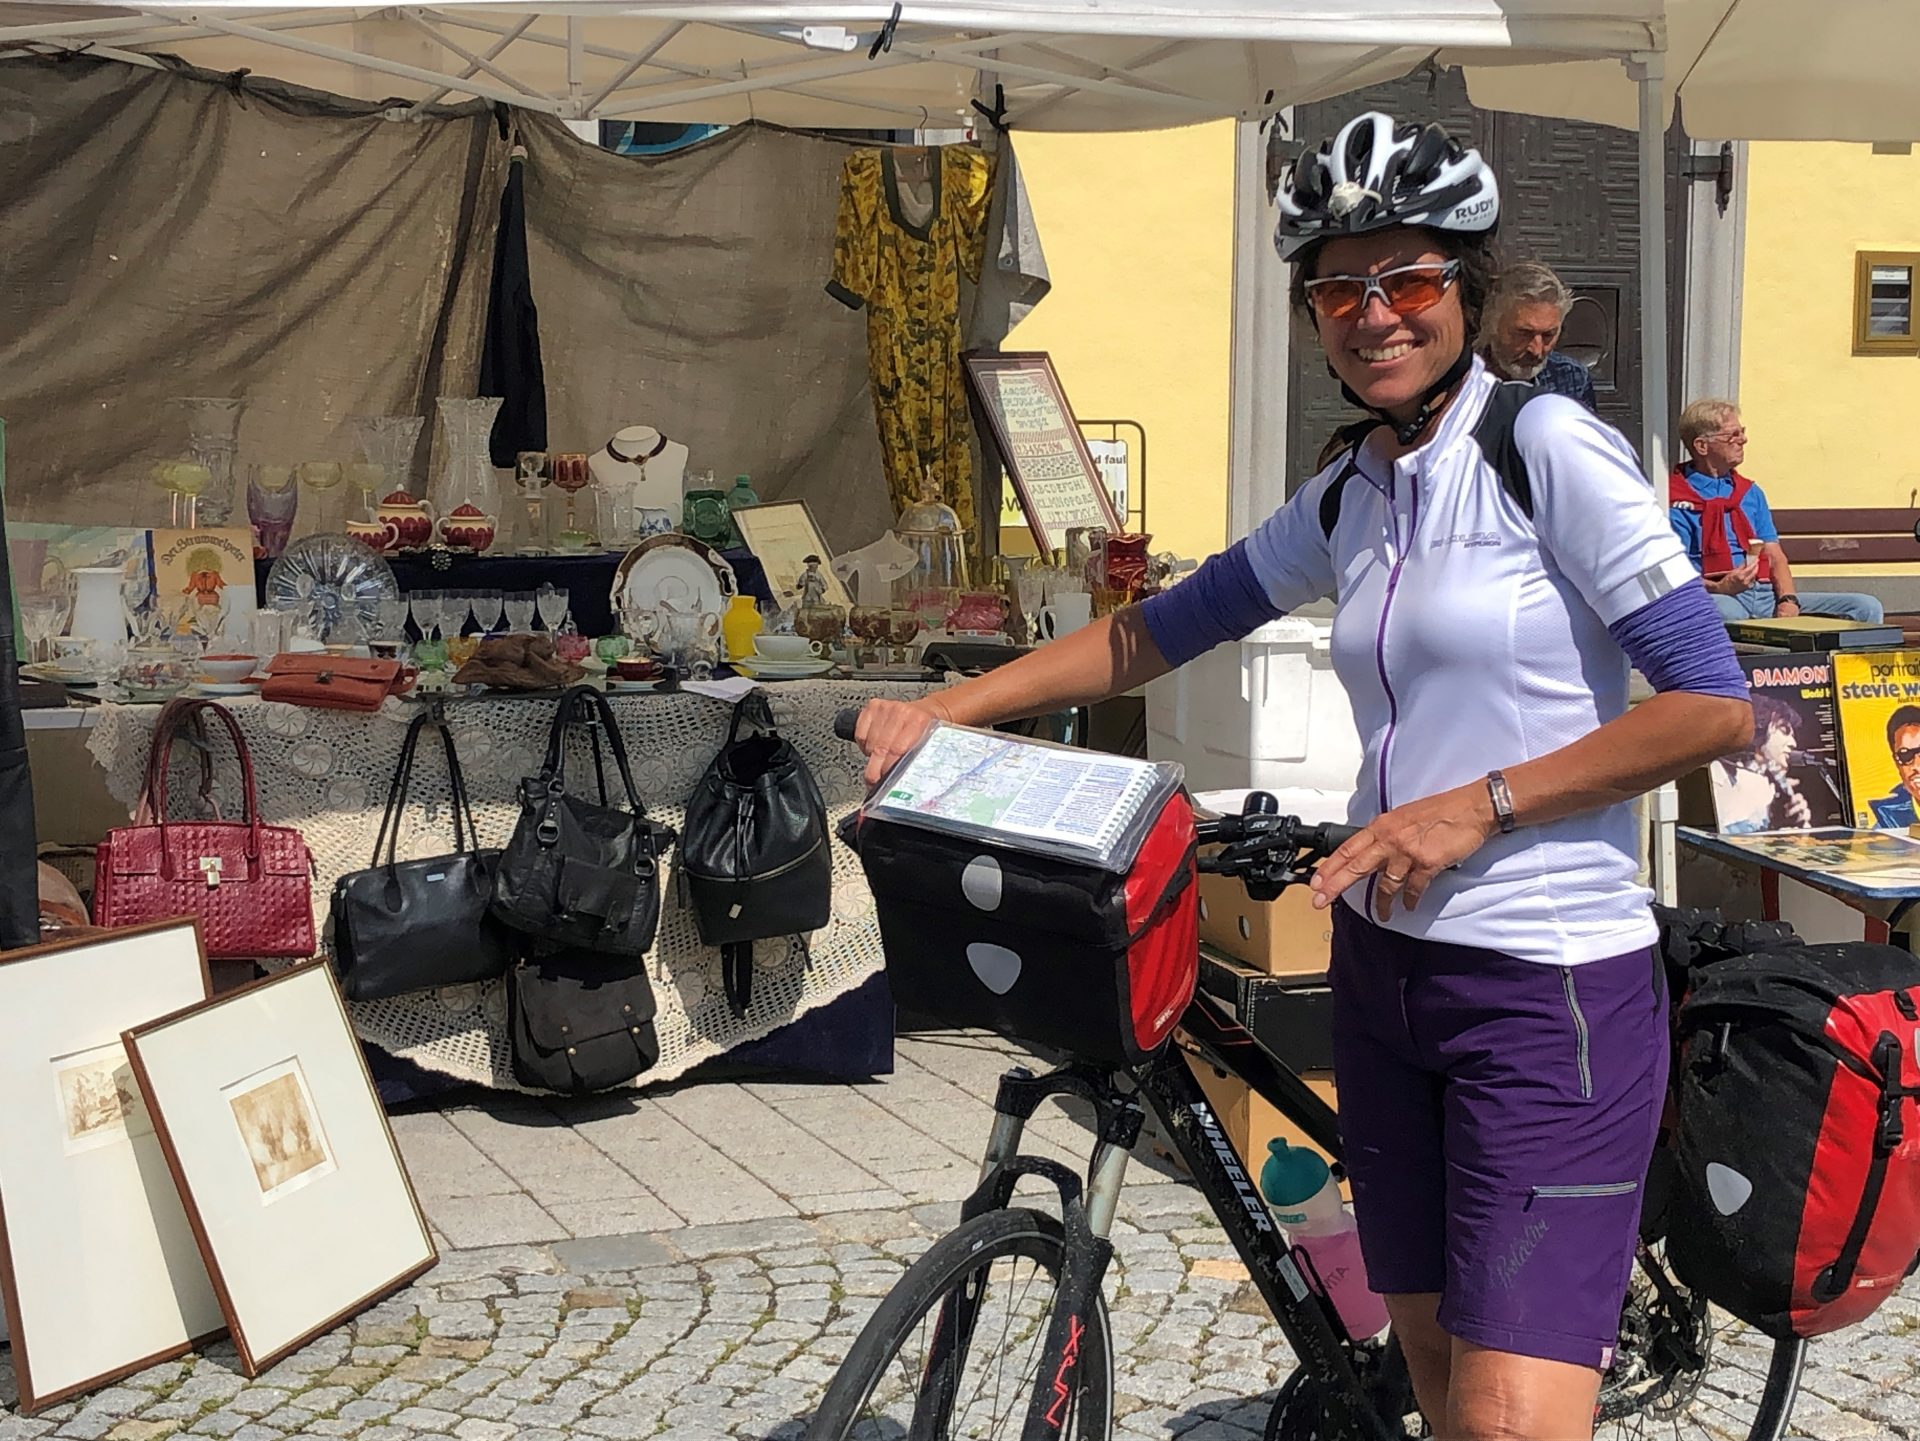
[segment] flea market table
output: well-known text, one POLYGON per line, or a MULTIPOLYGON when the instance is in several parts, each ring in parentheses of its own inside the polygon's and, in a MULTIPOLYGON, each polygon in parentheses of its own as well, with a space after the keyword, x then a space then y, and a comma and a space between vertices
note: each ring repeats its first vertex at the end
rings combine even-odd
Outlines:
MULTIPOLYGON (((734 1016, 721 986, 719 952, 699 943, 690 912, 679 908, 665 883, 658 939, 648 961, 658 1003, 659 1062, 635 1084, 669 1081, 704 1061, 731 1053, 877 981, 882 955, 872 899, 855 856, 835 843, 832 920, 804 946, 781 940, 756 945, 753 998, 744 1018, 734 1016)), ((394 698, 373 715, 305 708, 247 698, 230 704, 253 755, 262 819, 302 830, 314 857, 317 934, 338 877, 368 865, 388 786, 414 705, 394 698)), ((502 985, 496 981, 350 1005, 361 1039, 419 1068, 454 1081, 513 1089, 502 985)), ((636 786, 650 816, 679 829, 685 800, 724 741, 731 708, 720 700, 679 692, 610 695, 632 761, 636 786)), ((543 752, 554 703, 550 698, 486 697, 447 705, 483 846, 504 845, 518 812, 515 788, 543 752)), ((863 796, 860 754, 831 733, 834 714, 874 696, 873 683, 822 679, 768 686, 776 721, 813 771, 833 827, 863 796)), ((89 743, 115 798, 130 807, 137 801, 158 706, 102 705, 89 743)), ((441 767, 425 763, 400 831, 400 855, 436 855, 452 848, 448 796, 441 767)), ((233 816, 237 775, 221 766, 222 812, 233 816)), ((910 700, 928 689, 919 683, 887 686, 888 695, 910 700)))

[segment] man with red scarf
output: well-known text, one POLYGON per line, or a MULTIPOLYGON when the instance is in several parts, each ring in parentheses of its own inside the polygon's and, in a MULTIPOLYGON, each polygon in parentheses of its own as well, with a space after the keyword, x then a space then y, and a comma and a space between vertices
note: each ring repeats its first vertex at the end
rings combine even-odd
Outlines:
POLYGON ((1747 438, 1737 407, 1724 400, 1704 399, 1689 405, 1681 417, 1678 436, 1685 459, 1669 478, 1669 519, 1695 565, 1700 568, 1716 608, 1728 621, 1822 615, 1875 624, 1884 618, 1881 602, 1869 594, 1799 591, 1761 488, 1738 473, 1747 438))

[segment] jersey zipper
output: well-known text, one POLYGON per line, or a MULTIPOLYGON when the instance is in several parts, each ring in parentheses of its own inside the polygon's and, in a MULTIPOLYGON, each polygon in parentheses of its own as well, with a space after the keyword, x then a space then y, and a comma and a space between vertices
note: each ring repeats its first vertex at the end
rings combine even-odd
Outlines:
MULTIPOLYGON (((1397 586, 1407 556, 1418 517, 1417 471, 1409 475, 1410 517, 1406 544, 1401 543, 1396 502, 1398 478, 1389 474, 1388 489, 1390 539, 1395 551, 1395 558, 1386 583, 1376 637, 1376 666, 1389 708, 1389 717, 1377 765, 1377 785, 1380 812, 1384 814, 1390 807, 1389 768, 1391 748, 1397 722, 1397 700, 1387 673, 1385 650, 1388 620, 1397 586)), ((1372 914, 1377 875, 1368 877, 1366 913, 1372 914)))

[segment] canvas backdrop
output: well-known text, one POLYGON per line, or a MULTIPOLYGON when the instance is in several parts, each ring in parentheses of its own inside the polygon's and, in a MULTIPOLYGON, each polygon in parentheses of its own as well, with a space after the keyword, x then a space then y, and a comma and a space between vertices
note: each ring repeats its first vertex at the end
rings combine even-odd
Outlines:
MULTIPOLYGON (((351 414, 432 414, 435 395, 473 395, 508 145, 491 107, 465 106, 398 121, 386 107, 260 81, 81 58, 0 65, 0 199, 8 256, 0 271, 0 414, 9 426, 8 514, 19 519, 119 525, 164 523, 166 498, 148 479, 153 462, 185 451, 185 414, 169 402, 187 395, 242 396, 239 494, 248 463, 353 458, 345 421, 351 414)), ((890 522, 868 391, 864 320, 825 295, 843 140, 745 125, 676 155, 628 158, 595 148, 545 116, 512 115, 525 147, 530 276, 541 323, 552 449, 593 450, 624 424, 651 424, 691 446, 693 469, 712 469, 723 486, 745 471, 765 498, 806 498, 835 549, 867 543, 890 522)), ((428 427, 412 484, 423 490, 440 437, 428 427)))

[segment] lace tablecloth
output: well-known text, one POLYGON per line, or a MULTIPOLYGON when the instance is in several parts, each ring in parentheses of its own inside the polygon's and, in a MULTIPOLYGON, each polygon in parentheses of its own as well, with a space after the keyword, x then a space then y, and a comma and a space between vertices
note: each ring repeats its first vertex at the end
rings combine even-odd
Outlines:
MULTIPOLYGON (((679 909, 662 865, 663 904, 658 939, 648 959, 658 1003, 659 1062, 636 1084, 664 1081, 855 989, 878 969, 882 955, 872 899, 856 857, 833 843, 833 918, 809 939, 810 956, 788 940, 764 941, 755 946, 753 1001, 745 1018, 733 1015, 722 990, 719 952, 700 945, 691 912, 679 909)), ((243 700, 231 704, 252 752, 263 820, 302 829, 318 867, 313 891, 318 929, 339 875, 368 866, 385 798, 413 706, 395 699, 370 716, 243 700)), ((491 982, 350 1005, 362 1039, 432 1072, 512 1090, 503 986, 491 982)), ((731 707, 696 694, 644 694, 610 696, 629 751, 637 790, 650 815, 679 829, 685 800, 724 741, 731 707)), ((504 845, 517 816, 516 787, 540 763, 555 702, 549 699, 486 699, 449 703, 449 713, 483 845, 504 845)), ((859 753, 832 735, 834 713, 875 695, 871 684, 822 680, 768 686, 777 722, 811 768, 825 799, 830 827, 856 806, 862 795, 859 753)), ((110 793, 131 808, 137 800, 158 707, 104 705, 89 748, 104 768, 110 793)), ((440 854, 453 848, 447 790, 436 744, 426 743, 416 763, 412 797, 399 835, 401 857, 440 854)), ((237 779, 230 761, 220 766, 223 813, 237 816, 237 779)), ((182 747, 175 747, 176 797, 193 792, 182 747)), ((887 686, 888 696, 907 700, 926 692, 924 685, 887 686)), ((576 789, 592 787, 590 762, 576 763, 576 789)))

